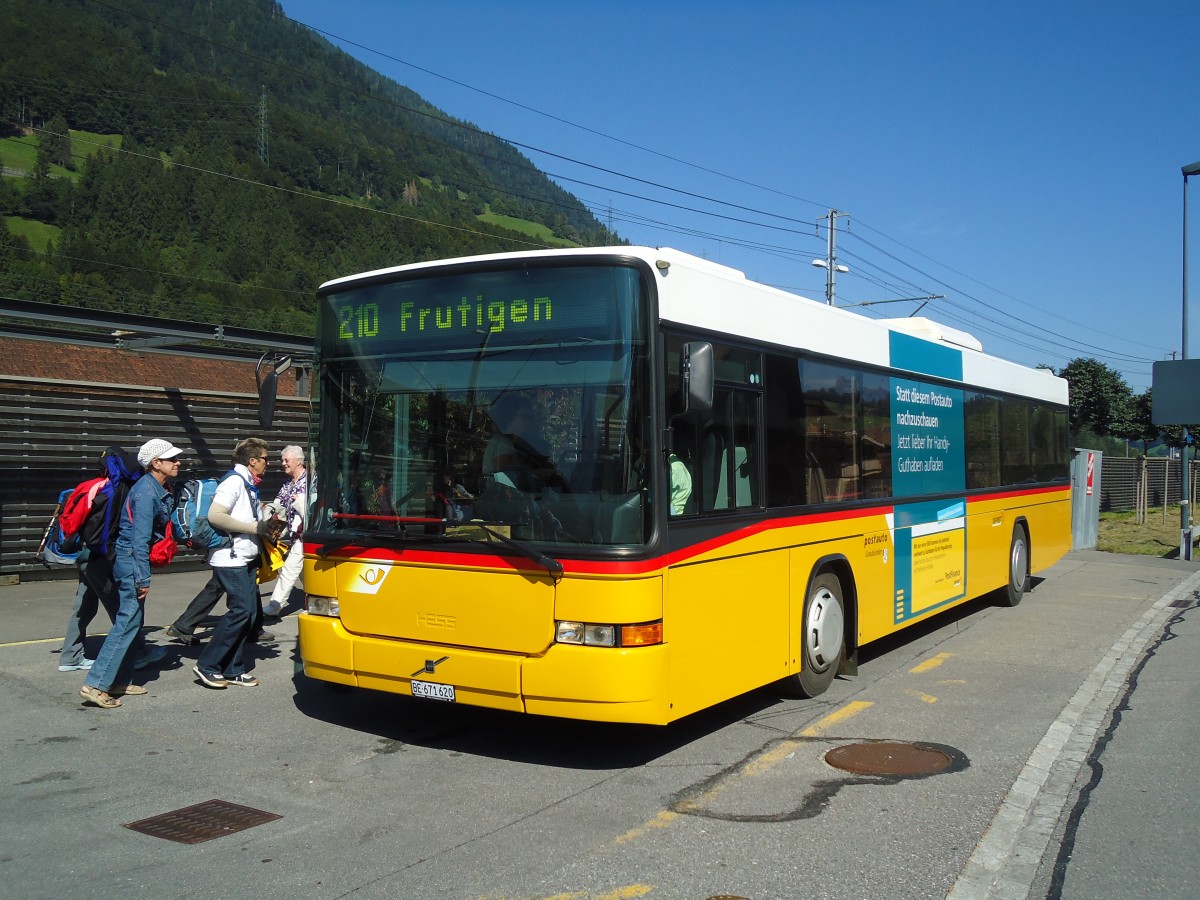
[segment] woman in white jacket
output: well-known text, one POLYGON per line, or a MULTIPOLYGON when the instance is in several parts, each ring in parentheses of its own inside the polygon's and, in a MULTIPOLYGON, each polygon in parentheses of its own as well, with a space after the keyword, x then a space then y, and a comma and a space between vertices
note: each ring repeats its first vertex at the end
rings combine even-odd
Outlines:
POLYGON ((292 541, 269 601, 263 610, 265 616, 278 616, 287 605, 293 589, 302 572, 304 555, 303 544, 303 531, 306 520, 308 482, 303 449, 296 445, 290 445, 281 450, 281 463, 285 472, 290 478, 279 491, 276 500, 291 534, 292 541))
POLYGON ((208 561, 228 598, 228 611, 222 616, 192 670, 206 687, 222 689, 229 685, 258 686, 258 679, 246 671, 243 649, 253 627, 257 612, 258 592, 256 575, 259 563, 260 535, 268 533, 274 525, 270 520, 260 520, 258 491, 257 487, 268 464, 268 450, 265 441, 251 437, 237 444, 233 457, 233 470, 221 480, 214 495, 208 515, 209 522, 216 528, 233 536, 231 545, 210 551, 208 561))

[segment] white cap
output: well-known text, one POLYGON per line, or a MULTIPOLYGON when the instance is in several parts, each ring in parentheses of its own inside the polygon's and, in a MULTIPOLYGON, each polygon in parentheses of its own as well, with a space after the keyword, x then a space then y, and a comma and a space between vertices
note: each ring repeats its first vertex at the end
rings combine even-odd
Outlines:
POLYGON ((182 454, 182 450, 172 445, 169 441, 162 439, 153 439, 143 444, 139 450, 137 456, 138 463, 144 468, 148 467, 154 459, 171 459, 182 454))

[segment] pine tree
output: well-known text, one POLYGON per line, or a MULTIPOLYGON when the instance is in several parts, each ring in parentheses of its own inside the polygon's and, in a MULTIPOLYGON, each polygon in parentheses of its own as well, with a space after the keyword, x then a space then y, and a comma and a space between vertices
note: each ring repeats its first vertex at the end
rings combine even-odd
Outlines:
POLYGON ((50 162, 71 170, 75 169, 71 140, 68 123, 62 114, 56 114, 46 126, 39 143, 44 139, 49 148, 50 162))

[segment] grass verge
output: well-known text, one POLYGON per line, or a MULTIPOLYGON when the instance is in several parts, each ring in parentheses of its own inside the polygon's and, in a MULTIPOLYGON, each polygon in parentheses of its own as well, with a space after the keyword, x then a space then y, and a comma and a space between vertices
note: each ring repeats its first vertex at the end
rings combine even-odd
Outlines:
POLYGON ((1180 506, 1167 507, 1165 518, 1162 507, 1149 509, 1145 523, 1137 524, 1135 512, 1100 512, 1097 549, 1102 551, 1162 557, 1178 557, 1180 537, 1180 506))

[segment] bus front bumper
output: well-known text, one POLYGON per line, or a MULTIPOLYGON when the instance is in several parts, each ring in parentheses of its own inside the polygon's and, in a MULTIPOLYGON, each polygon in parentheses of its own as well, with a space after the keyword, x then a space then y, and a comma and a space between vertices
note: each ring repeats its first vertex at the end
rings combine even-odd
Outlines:
POLYGON ((672 720, 665 646, 609 648, 554 644, 537 656, 357 635, 349 632, 337 618, 302 613, 298 616, 300 648, 304 672, 308 677, 339 684, 413 696, 413 682, 452 686, 455 703, 519 712, 587 720, 662 725, 672 720))

